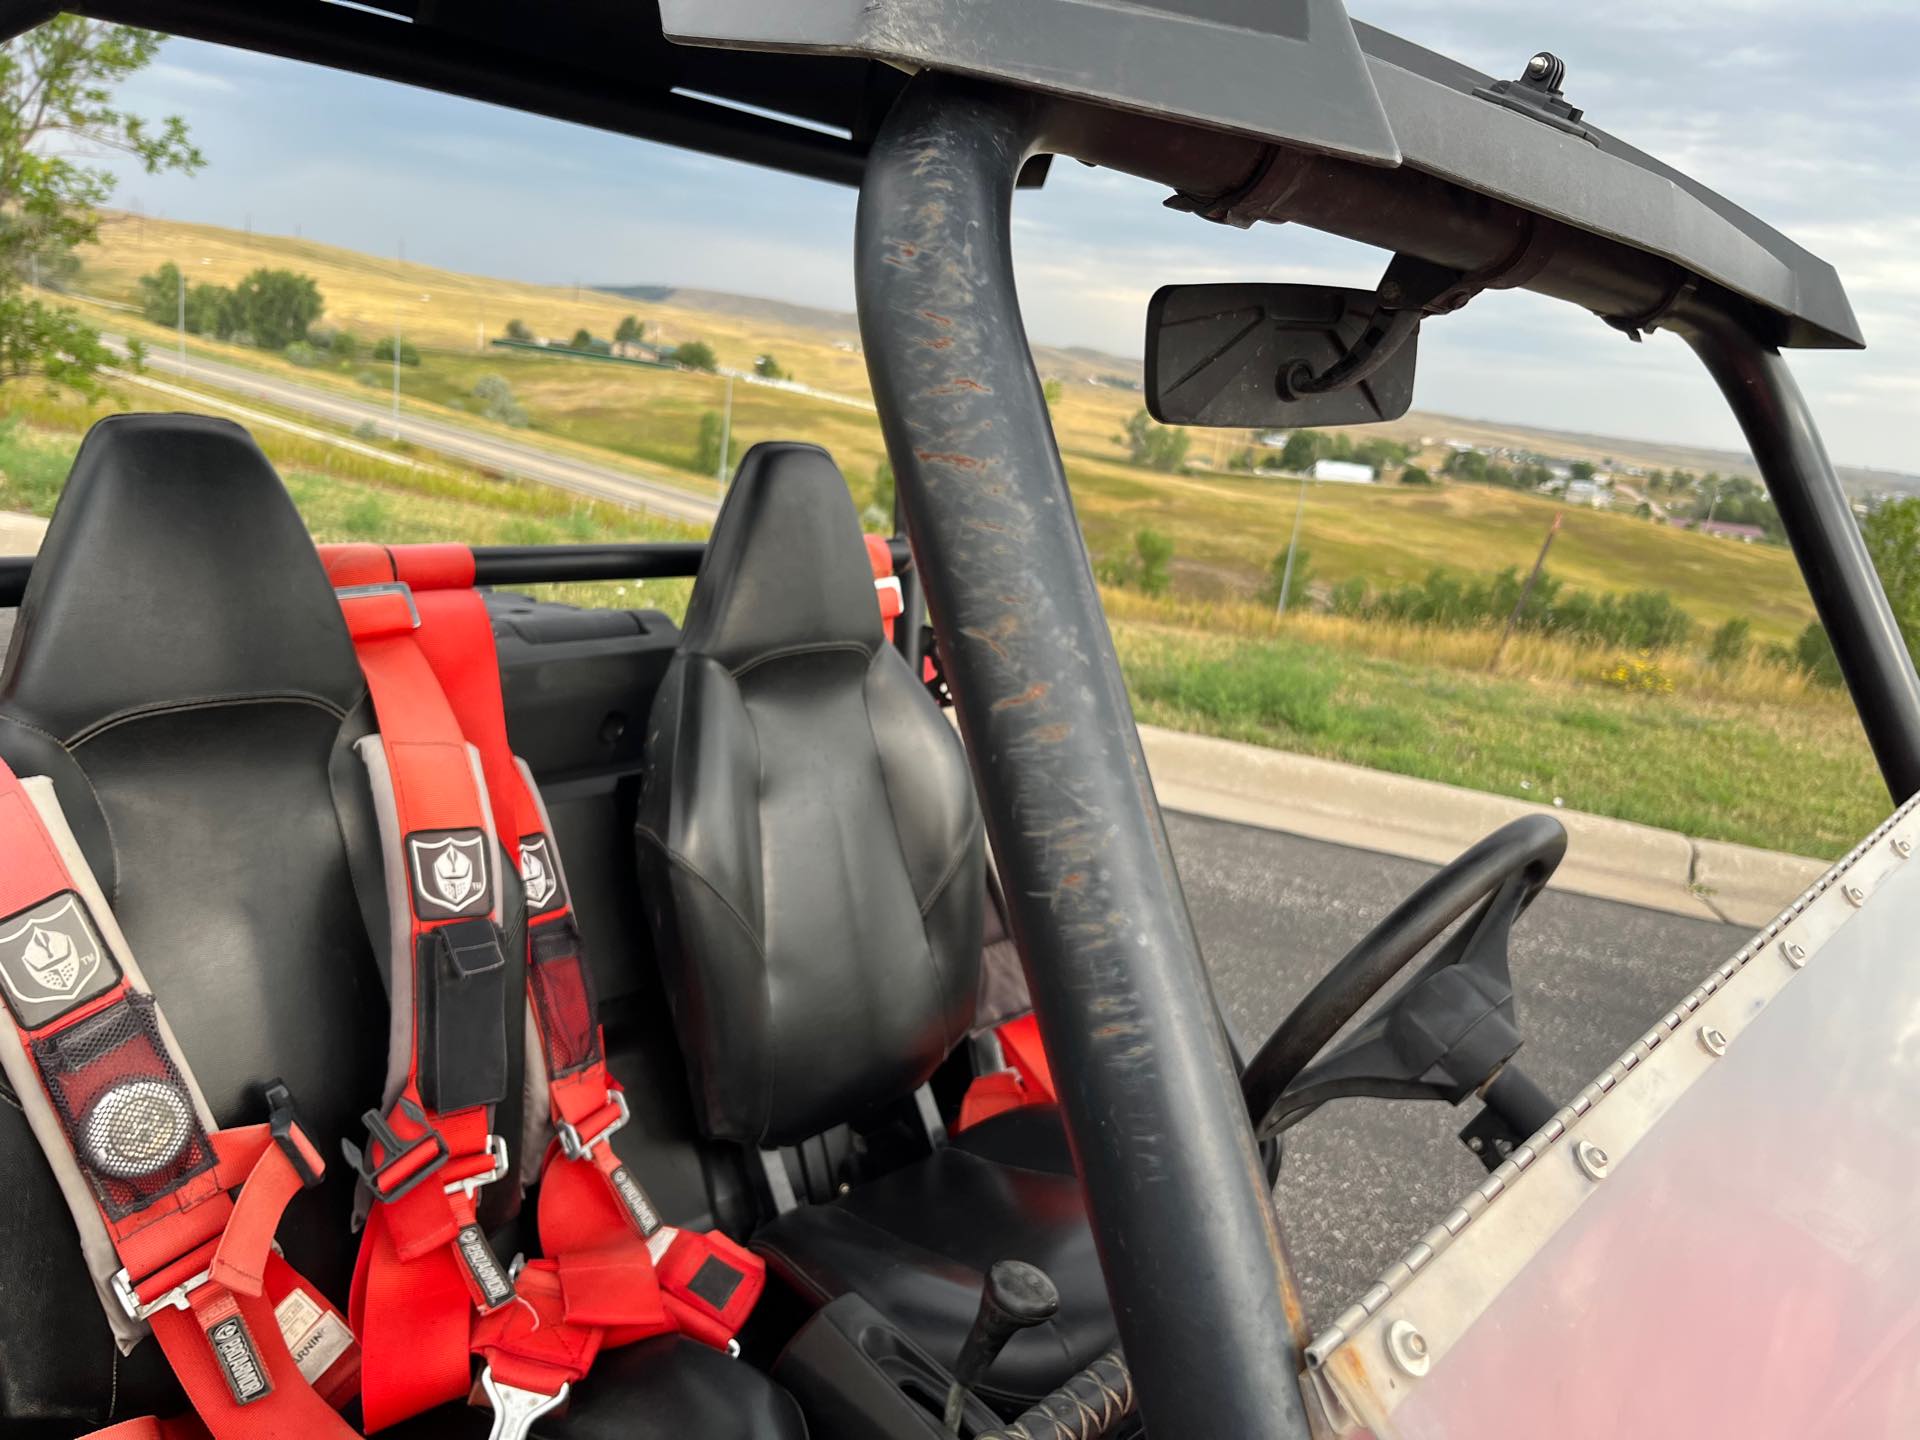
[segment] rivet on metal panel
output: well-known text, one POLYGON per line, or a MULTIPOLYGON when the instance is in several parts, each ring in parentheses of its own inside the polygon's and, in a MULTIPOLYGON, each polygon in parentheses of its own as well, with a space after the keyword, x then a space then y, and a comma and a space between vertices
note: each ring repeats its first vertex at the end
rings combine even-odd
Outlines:
POLYGON ((1891 842, 1891 846, 1895 854, 1903 859, 1910 856, 1913 848, 1912 842, 1905 837, 1896 835, 1891 842))
POLYGON ((1430 1370, 1432 1357, 1425 1336, 1410 1322, 1403 1319, 1394 1322, 1387 1330, 1386 1349, 1393 1363, 1406 1374, 1414 1379, 1424 1377, 1430 1370))
POLYGON ((1597 1182, 1607 1177, 1611 1161, 1606 1151, 1590 1141, 1580 1140, 1574 1145, 1573 1154, 1577 1167, 1590 1179, 1597 1182))
POLYGON ((1782 942, 1782 955, 1794 969, 1803 968, 1807 962, 1808 954, 1805 947, 1794 941, 1789 940, 1782 942))
POLYGON ((1857 908, 1864 905, 1866 897, 1864 890, 1858 885, 1849 883, 1843 887, 1843 893, 1848 902, 1857 908))
POLYGON ((1717 1057, 1725 1055, 1728 1044, 1727 1036, 1718 1028, 1709 1024, 1701 1027, 1698 1033, 1699 1042, 1707 1052, 1717 1057))

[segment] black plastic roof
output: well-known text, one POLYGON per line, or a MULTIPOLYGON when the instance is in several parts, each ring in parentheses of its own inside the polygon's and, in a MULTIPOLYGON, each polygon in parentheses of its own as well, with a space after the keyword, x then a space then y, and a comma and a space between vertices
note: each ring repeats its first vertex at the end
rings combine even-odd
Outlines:
MULTIPOLYGON (((1860 330, 1833 268, 1734 205, 1600 130, 1574 135, 1476 95, 1490 77, 1368 26, 1350 24, 1340 0, 574 0, 369 0, 78 0, 68 7, 90 15, 382 77, 839 183, 858 184, 871 138, 913 70, 947 69, 1066 98, 1115 119, 1288 146, 1381 170, 1403 167, 1672 263, 1772 313, 1781 345, 1858 346, 1860 330)), ((15 33, 61 8, 43 0, 0 0, 0 32, 15 33)), ((1528 57, 1517 37, 1515 72, 1528 57)))

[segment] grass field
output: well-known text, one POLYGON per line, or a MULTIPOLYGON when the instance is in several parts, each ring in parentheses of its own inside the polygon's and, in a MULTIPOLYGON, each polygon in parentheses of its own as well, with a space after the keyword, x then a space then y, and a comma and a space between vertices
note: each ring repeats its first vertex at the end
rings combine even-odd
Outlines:
MULTIPOLYGON (((1108 589, 1109 612, 1141 718, 1531 799, 1558 795, 1570 806, 1682 831, 1818 855, 1837 854, 1885 809, 1884 795, 1847 701, 1790 670, 1757 661, 1713 667, 1691 648, 1653 661, 1668 693, 1625 693, 1607 679, 1623 658, 1603 649, 1522 634, 1489 676, 1490 631, 1445 632, 1299 612, 1280 622, 1252 600, 1293 525, 1296 482, 1210 472, 1166 476, 1127 463, 1120 433, 1139 396, 1069 378, 1053 408, 1080 520, 1096 561, 1126 554, 1138 529, 1163 530, 1175 543, 1170 595, 1108 589)), ((807 383, 864 396, 864 362, 845 337, 767 325, 756 318, 461 276, 303 242, 120 218, 88 261, 84 288, 109 300, 131 296, 134 278, 171 258, 228 284, 256 265, 288 265, 316 276, 330 321, 375 339, 400 305, 424 363, 401 371, 407 407, 597 459, 643 465, 698 489, 712 482, 693 468, 701 417, 722 405, 723 379, 475 346, 514 317, 547 334, 585 324, 602 335, 632 312, 667 340, 704 338, 733 366, 769 349, 807 383), (487 374, 506 378, 531 423, 513 432, 473 415, 473 385, 487 374)), ((533 486, 439 465, 418 470, 269 431, 260 437, 318 537, 524 542, 687 535, 679 528, 533 486)), ((1316 581, 1415 582, 1437 565, 1478 574, 1530 563, 1558 506, 1537 496, 1485 487, 1309 486, 1301 534, 1316 581)), ((1811 606, 1788 552, 1672 531, 1620 515, 1568 509, 1548 566, 1570 589, 1664 589, 1705 628, 1744 615, 1759 641, 1788 640, 1811 618, 1811 606)), ((771 438, 816 440, 834 454, 863 502, 884 452, 872 413, 793 392, 735 383, 732 433, 740 446, 771 438)), ((11 424, 0 436, 0 506, 46 511, 90 413, 153 403, 136 390, 95 409, 18 392, 5 397, 11 424)), ((262 351, 193 340, 191 350, 365 398, 391 375, 381 364, 305 369, 262 351)), ((685 583, 587 590, 585 599, 681 611, 685 583)), ((169 344, 171 334, 119 311, 96 309, 100 323, 169 344)), ((1202 459, 1243 442, 1231 435, 1195 446, 1202 459)))

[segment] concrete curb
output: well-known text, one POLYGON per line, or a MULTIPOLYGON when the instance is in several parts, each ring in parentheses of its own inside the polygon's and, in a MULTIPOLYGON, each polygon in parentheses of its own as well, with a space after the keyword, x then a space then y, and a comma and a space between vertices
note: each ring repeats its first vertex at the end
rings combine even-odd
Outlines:
POLYGON ((1527 813, 1552 813, 1566 825, 1570 839, 1569 854, 1554 878, 1554 887, 1694 918, 1757 926, 1765 923, 1828 868, 1826 862, 1711 841, 1697 841, 1673 832, 1245 744, 1141 726, 1149 767, 1162 804, 1175 810, 1433 862, 1445 862, 1496 827, 1527 813))

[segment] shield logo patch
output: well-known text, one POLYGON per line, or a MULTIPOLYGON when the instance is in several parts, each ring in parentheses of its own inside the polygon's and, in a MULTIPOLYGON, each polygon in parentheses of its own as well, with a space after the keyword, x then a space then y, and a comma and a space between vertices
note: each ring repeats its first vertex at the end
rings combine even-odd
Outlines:
POLYGON ((542 833, 521 838, 519 854, 519 867, 530 914, 538 914, 562 907, 564 903, 559 873, 548 838, 542 833))
POLYGON ((25 1029, 41 1026, 110 988, 121 975, 78 895, 68 890, 0 922, 0 979, 9 1007, 25 1029))
POLYGON ((486 862, 486 839, 480 830, 422 832, 407 838, 411 877, 417 913, 426 918, 490 913, 492 906, 490 875, 486 862))

